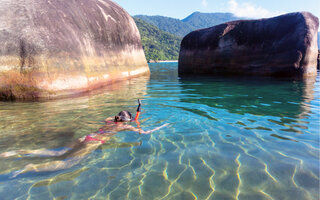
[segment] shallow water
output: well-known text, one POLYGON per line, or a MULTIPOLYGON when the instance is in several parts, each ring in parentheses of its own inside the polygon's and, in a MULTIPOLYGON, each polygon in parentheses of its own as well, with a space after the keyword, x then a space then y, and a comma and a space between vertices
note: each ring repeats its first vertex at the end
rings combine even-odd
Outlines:
POLYGON ((316 80, 298 81, 286 81, 271 79, 194 77, 178 78, 177 71, 177 63, 150 64, 152 73, 150 77, 141 77, 114 85, 81 97, 47 102, 10 103, 0 102, 0 153, 22 149, 37 149, 42 148, 57 149, 97 130, 104 125, 103 121, 106 117, 115 115, 121 110, 128 110, 134 113, 136 108, 136 98, 143 98, 142 114, 140 118, 141 126, 144 130, 149 130, 168 122, 170 125, 149 135, 140 135, 131 131, 120 132, 87 156, 78 164, 68 169, 42 173, 29 172, 13 178, 12 173, 31 163, 38 164, 52 161, 57 158, 45 157, 35 157, 24 155, 18 157, 0 158, 0 199, 162 199, 241 199, 245 200, 274 199, 319 199, 319 131, 320 89, 319 75, 316 80))

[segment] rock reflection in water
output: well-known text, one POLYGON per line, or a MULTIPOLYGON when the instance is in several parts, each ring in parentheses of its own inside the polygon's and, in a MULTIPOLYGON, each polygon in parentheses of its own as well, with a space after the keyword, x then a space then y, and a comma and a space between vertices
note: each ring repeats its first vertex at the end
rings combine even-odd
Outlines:
MULTIPOLYGON (((261 116, 273 116, 280 117, 287 122, 291 119, 302 119, 308 115, 310 111, 310 107, 307 103, 314 99, 314 88, 315 78, 307 79, 303 81, 292 81, 275 79, 271 79, 263 77, 258 79, 256 78, 236 78, 232 77, 222 78, 218 77, 214 78, 204 77, 182 77, 180 80, 183 93, 186 96, 180 99, 183 102, 204 104, 211 107, 225 109, 232 113, 240 114, 242 115, 249 114, 261 116), (197 98, 193 98, 193 96, 197 96, 197 98)), ((295 122, 295 120, 290 121, 295 122)))

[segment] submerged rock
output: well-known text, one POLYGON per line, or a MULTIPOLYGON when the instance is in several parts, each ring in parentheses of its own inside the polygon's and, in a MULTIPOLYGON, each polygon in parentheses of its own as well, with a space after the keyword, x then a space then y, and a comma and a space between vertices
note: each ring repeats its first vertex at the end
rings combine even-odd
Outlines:
POLYGON ((150 72, 149 70, 141 44, 140 34, 132 17, 121 7, 109 0, 81 0, 73 1, 27 0, 0 0, 0 99, 27 99, 50 98, 84 92, 120 80, 150 72))
POLYGON ((179 58, 179 74, 247 74, 279 76, 296 77, 301 77, 311 75, 316 75, 318 49, 317 44, 317 33, 319 25, 319 21, 317 17, 307 12, 298 12, 267 19, 232 21, 209 28, 195 31, 188 34, 182 41, 179 58))

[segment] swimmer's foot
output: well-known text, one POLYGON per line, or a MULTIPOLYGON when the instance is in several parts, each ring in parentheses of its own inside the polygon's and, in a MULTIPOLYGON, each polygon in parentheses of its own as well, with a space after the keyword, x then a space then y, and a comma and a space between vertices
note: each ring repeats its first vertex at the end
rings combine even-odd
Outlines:
POLYGON ((9 178, 14 178, 20 174, 24 173, 23 172, 23 170, 18 170, 14 172, 13 172, 12 176, 9 178))
POLYGON ((0 153, 0 157, 4 157, 5 158, 15 156, 19 153, 16 151, 8 151, 10 152, 5 152, 1 154, 0 153))
POLYGON ((30 164, 26 165, 23 169, 19 170, 18 170, 14 172, 13 173, 11 177, 12 178, 14 178, 21 174, 34 170, 34 166, 36 165, 33 164, 30 164))

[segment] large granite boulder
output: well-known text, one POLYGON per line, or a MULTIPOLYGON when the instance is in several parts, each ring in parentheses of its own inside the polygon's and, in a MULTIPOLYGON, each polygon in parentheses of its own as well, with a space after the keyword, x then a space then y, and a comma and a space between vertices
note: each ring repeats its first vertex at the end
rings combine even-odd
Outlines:
POLYGON ((318 52, 317 41, 317 33, 319 25, 319 21, 317 17, 307 12, 298 12, 267 19, 232 21, 209 28, 195 31, 188 34, 182 41, 179 58, 179 74, 247 74, 295 77, 302 77, 310 75, 316 75, 317 71, 317 56, 318 52))
POLYGON ((109 0, 0 0, 0 99, 27 99, 50 98, 84 92, 117 81, 143 74, 150 73, 141 44, 140 34, 132 17, 121 7, 109 0))
POLYGON ((317 63, 317 69, 320 69, 320 50, 318 50, 317 63))

